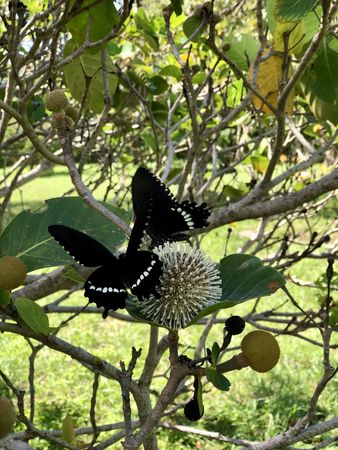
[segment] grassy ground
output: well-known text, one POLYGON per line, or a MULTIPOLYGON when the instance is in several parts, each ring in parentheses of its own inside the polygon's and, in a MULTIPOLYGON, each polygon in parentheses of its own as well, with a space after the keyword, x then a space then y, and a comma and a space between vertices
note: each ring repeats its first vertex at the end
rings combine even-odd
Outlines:
MULTIPOLYGON (((278 337, 282 352, 281 361, 273 371, 267 374, 258 374, 248 369, 230 373, 231 390, 225 393, 219 392, 208 383, 204 389, 205 417, 196 424, 187 421, 181 412, 175 416, 175 423, 216 431, 232 437, 253 440, 265 439, 285 429, 306 411, 309 399, 322 372, 322 349, 303 340, 285 336, 278 337)), ((78 426, 90 426, 89 416, 90 400, 93 375, 68 357, 44 348, 37 354, 36 367, 36 425, 48 429, 59 428, 66 414, 70 414, 78 426)), ((128 361, 131 347, 142 348, 143 354, 136 369, 136 375, 140 373, 147 346, 149 326, 126 323, 108 318, 104 322, 100 316, 83 314, 60 332, 58 336, 118 366, 120 360, 128 361)), ((42 206, 45 199, 61 195, 72 187, 63 169, 57 169, 55 174, 50 174, 28 184, 14 195, 11 214, 17 214, 24 206, 33 210, 42 206)), ((3 333, 0 338, 1 369, 10 376, 16 386, 27 390, 29 346, 21 337, 3 333)), ((121 397, 118 385, 114 381, 101 379, 97 403, 97 422, 101 424, 122 420, 121 397)), ((158 433, 160 449, 233 449, 233 446, 197 436, 159 429, 158 433)), ((338 413, 337 384, 333 381, 320 400, 317 412, 318 419, 330 418, 338 413)), ((227 227, 212 232, 201 242, 204 249, 217 261, 223 254, 227 227)), ((325 271, 325 265, 306 260, 294 267, 292 274, 312 281, 325 271)), ((182 351, 191 356, 202 328, 197 325, 181 332, 180 339, 182 351)), ((255 222, 235 225, 229 245, 229 253, 235 253, 243 243, 248 229, 253 230, 255 222)), ((315 306, 318 302, 316 290, 306 290, 290 285, 290 290, 305 309, 315 306)), ((285 303, 285 295, 279 292, 269 298, 263 299, 258 306, 259 312, 285 303)), ((254 305, 252 301, 219 314, 223 317, 233 314, 246 315, 254 305)), ((215 340, 221 341, 222 326, 216 325, 207 340, 208 347, 215 340)), ((81 293, 75 293, 65 304, 85 305, 85 301, 81 293)), ((57 448, 42 441, 35 441, 34 448, 41 450, 57 448)), ((168 367, 166 354, 157 371, 157 375, 162 374, 168 367)), ((159 391, 165 380, 159 377, 154 380, 154 389, 159 391)), ((65 316, 51 315, 51 326, 58 324, 65 316)), ((319 331, 311 331, 306 336, 320 340, 319 331)), ((0 383, 0 396, 10 395, 0 383)), ((291 305, 285 304, 284 310, 292 310, 291 305)), ((239 336, 232 344, 237 345, 241 342, 239 336)), ((119 443, 109 448, 122 448, 119 443)))

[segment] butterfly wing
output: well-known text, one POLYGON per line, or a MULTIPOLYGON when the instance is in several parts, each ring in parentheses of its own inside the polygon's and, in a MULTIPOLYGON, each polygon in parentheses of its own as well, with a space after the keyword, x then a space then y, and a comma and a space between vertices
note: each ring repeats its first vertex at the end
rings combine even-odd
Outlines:
POLYGON ((65 250, 68 253, 79 263, 87 267, 93 267, 102 266, 106 264, 110 264, 112 261, 117 260, 113 254, 104 246, 93 238, 84 233, 64 225, 49 225, 48 230, 51 235, 65 250))
POLYGON ((130 289, 133 294, 137 296, 140 301, 142 301, 143 297, 148 298, 152 295, 158 298, 159 295, 156 289, 160 283, 160 277, 163 273, 162 268, 162 263, 157 255, 148 251, 137 251, 139 252, 123 255, 123 259, 121 259, 124 281, 126 285, 130 289))
POLYGON ((181 203, 178 202, 170 191, 161 181, 145 168, 139 168, 134 175, 132 183, 132 194, 134 211, 137 218, 144 213, 145 209, 150 210, 149 217, 146 227, 146 231, 153 241, 154 245, 169 241, 182 240, 188 237, 182 232, 197 228, 202 228, 208 225, 208 219, 210 212, 205 203, 199 206, 194 202, 185 201, 181 203))
POLYGON ((115 311, 119 308, 125 308, 125 301, 128 295, 123 281, 123 275, 121 272, 121 264, 119 260, 115 259, 115 261, 111 261, 109 265, 102 266, 97 269, 89 276, 84 285, 85 291, 84 295, 88 298, 89 302, 93 302, 96 303, 97 307, 104 307, 103 318, 107 317, 109 310, 113 310, 115 311))
POLYGON ((94 267, 101 266, 90 275, 85 282, 84 287, 85 291, 84 295, 92 302, 96 303, 97 307, 104 307, 103 318, 107 317, 109 310, 115 310, 125 307, 125 301, 128 295, 126 291, 121 270, 121 263, 109 250, 93 238, 75 229, 62 225, 52 225, 48 227, 49 232, 60 245, 76 260, 83 265, 89 267, 94 267))

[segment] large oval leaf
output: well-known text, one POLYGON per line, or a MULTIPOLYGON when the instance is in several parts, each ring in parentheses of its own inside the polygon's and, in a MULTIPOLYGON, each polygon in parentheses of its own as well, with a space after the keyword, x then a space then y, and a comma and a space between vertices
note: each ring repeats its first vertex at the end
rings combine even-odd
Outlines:
MULTIPOLYGON (((113 252, 125 241, 125 234, 116 226, 99 213, 85 204, 80 197, 69 197, 67 198, 56 198, 47 200, 47 207, 41 212, 33 213, 25 211, 16 216, 6 228, 0 238, 0 256, 11 255, 19 257, 26 265, 29 271, 47 267, 70 264, 75 262, 48 233, 48 226, 52 224, 63 224, 87 233, 99 241, 113 252)), ((127 222, 128 218, 127 213, 108 204, 103 205, 127 222)))
MULTIPOLYGON (((101 53, 91 54, 88 50, 63 67, 66 84, 72 96, 81 103, 85 93, 87 94, 85 106, 96 113, 100 113, 104 105, 104 83, 101 56, 101 53)), ((110 94, 113 96, 116 90, 118 82, 118 78, 115 72, 115 67, 110 58, 107 58, 107 67, 108 71, 107 78, 110 90, 110 94)), ((73 40, 67 42, 64 51, 64 56, 66 57, 72 54, 78 48, 73 40)))
POLYGON ((220 274, 222 282, 222 299, 217 303, 202 310, 188 326, 195 322, 199 319, 220 309, 228 308, 240 303, 256 298, 273 294, 276 290, 285 285, 285 278, 275 269, 268 266, 264 266, 259 258, 250 255, 242 254, 234 254, 223 258, 220 262, 220 274))
MULTIPOLYGON (((82 13, 77 13, 73 10, 73 18, 67 22, 67 28, 70 32, 75 42, 80 46, 84 43, 88 28, 90 26, 90 31, 89 35, 90 41, 96 41, 102 38, 109 33, 119 20, 119 15, 112 0, 100 0, 99 2, 96 0, 84 0, 79 7, 82 13)), ((94 49, 88 50, 92 53, 98 51, 98 46, 94 49)))

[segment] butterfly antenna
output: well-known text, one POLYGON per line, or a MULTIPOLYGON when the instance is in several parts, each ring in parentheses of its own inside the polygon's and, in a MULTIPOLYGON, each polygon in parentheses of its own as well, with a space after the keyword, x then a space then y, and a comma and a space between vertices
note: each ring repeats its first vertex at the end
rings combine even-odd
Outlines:
POLYGON ((227 249, 230 238, 232 232, 232 228, 229 227, 227 230, 226 242, 225 244, 224 255, 225 257, 227 253, 227 249))

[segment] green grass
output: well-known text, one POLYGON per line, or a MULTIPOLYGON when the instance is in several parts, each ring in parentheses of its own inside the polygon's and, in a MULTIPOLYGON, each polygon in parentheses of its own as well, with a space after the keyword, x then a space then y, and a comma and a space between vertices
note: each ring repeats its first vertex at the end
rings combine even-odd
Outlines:
MULTIPOLYGON (((258 374, 249 369, 229 373, 228 377, 231 382, 230 392, 220 392, 208 383, 204 387, 205 416, 197 424, 188 422, 181 412, 167 421, 219 432, 229 436, 252 440, 262 440, 282 431, 305 413, 309 400, 322 373, 322 353, 320 348, 302 340, 288 336, 278 336, 282 352, 281 362, 269 374, 258 374)), ((38 354, 36 360, 36 425, 46 429, 60 428, 64 417, 69 413, 78 426, 90 426, 89 413, 93 374, 70 358, 44 347, 38 354)), ((60 331, 59 337, 85 349, 117 366, 121 360, 128 362, 131 354, 131 347, 142 348, 143 352, 135 371, 135 376, 139 376, 146 353, 149 330, 149 325, 127 323, 108 318, 104 320, 98 315, 82 314, 60 331)), ((50 174, 29 183, 14 194, 11 214, 17 214, 24 206, 33 210, 42 206, 46 199, 62 195, 72 187, 64 169, 59 167, 54 174, 50 174)), ((1 369, 8 375, 16 386, 27 391, 28 387, 28 358, 30 351, 28 343, 21 337, 5 333, 0 336, 1 369)), ((97 423, 101 424, 123 420, 120 389, 116 382, 101 378, 97 402, 97 423)), ((205 450, 232 449, 236 447, 198 436, 158 429, 159 448, 176 450, 201 448, 205 450)), ((228 226, 210 232, 202 241, 202 248, 217 261, 223 255, 228 226)), ((319 420, 332 417, 338 412, 337 387, 334 380, 320 399, 316 414, 319 420)), ((313 280, 325 271, 325 263, 305 259, 291 269, 293 274, 304 279, 313 280)), ((234 224, 228 253, 236 252, 246 239, 247 231, 256 229, 257 221, 234 224)), ((191 357, 202 328, 196 325, 180 333, 181 350, 191 357)), ((288 288, 305 309, 318 306, 317 290, 307 290, 292 285, 288 288)), ((281 291, 258 302, 258 312, 284 304, 286 297, 281 291)), ((251 311, 254 300, 220 313, 221 318, 232 314, 245 315, 251 311)), ((216 325, 208 337, 207 346, 222 339, 222 325, 216 325)), ((84 305, 86 300, 79 291, 64 303, 84 305)), ((37 450, 54 449, 58 447, 36 439, 32 445, 37 450)), ((169 367, 166 353, 157 371, 158 376, 169 367)), ((53 327, 67 316, 51 314, 50 320, 53 327)), ((163 378, 155 378, 153 388, 159 392, 164 383, 163 378)), ((307 337, 320 340, 319 332, 314 330, 307 333, 307 337)), ((10 397, 8 390, 0 383, 0 395, 10 397)), ((56 294, 39 303, 44 304, 58 297, 56 294)), ((294 309, 288 302, 282 307, 285 311, 294 309)), ((242 337, 237 336, 232 343, 238 346, 242 337)), ((119 449, 122 445, 116 444, 109 448, 119 449)), ((190 396, 186 395, 181 398, 187 400, 190 396)), ((110 434, 102 434, 101 439, 110 434)), ((97 193, 98 199, 103 190, 97 193)), ((17 430, 22 429, 18 423, 17 430)))

